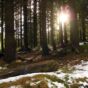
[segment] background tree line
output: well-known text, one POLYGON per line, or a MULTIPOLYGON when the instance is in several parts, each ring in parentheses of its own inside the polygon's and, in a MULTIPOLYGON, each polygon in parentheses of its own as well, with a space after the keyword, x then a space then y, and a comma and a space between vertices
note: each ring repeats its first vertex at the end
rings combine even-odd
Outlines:
POLYGON ((86 0, 0 0, 0 25, 1 49, 1 53, 4 53, 5 57, 5 61, 10 62, 16 59, 16 53, 19 51, 26 51, 24 52, 30 51, 30 52, 35 49, 38 50, 42 50, 41 53, 41 54, 45 56, 50 54, 56 51, 61 48, 65 48, 69 46, 72 51, 77 51, 79 44, 80 41, 86 42, 88 39, 87 32, 88 26, 87 28, 88 16, 88 1, 86 0), (71 18, 69 24, 65 24, 64 27, 64 29, 62 28, 61 23, 57 24, 57 11, 58 13, 61 9, 61 6, 66 7, 64 6, 69 6, 68 8, 71 12, 71 18), (54 26, 57 25, 57 27, 54 26))

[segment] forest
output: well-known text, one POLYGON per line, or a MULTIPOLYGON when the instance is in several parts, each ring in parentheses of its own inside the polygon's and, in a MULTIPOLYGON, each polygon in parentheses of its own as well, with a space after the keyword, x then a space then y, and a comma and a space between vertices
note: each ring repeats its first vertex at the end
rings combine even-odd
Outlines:
POLYGON ((0 0, 0 88, 88 88, 88 35, 88 0, 0 0))

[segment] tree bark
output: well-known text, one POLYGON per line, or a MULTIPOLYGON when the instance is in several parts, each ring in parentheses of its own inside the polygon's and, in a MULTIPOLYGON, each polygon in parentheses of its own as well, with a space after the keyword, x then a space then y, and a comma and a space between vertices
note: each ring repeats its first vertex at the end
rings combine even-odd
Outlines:
POLYGON ((66 24, 64 24, 64 45, 66 46, 68 42, 67 37, 67 35, 66 24))
POLYGON ((34 6, 33 19, 33 25, 34 23, 33 28, 33 43, 35 48, 37 45, 37 0, 34 0, 34 6))
POLYGON ((10 62, 11 62, 16 59, 16 42, 14 36, 14 0, 5 0, 5 61, 10 62))
POLYGON ((82 31, 82 40, 85 41, 86 41, 86 31, 85 20, 85 16, 86 15, 82 14, 81 19, 82 31))
POLYGON ((62 24, 60 22, 59 31, 59 35, 60 47, 63 47, 64 45, 63 38, 64 40, 63 35, 62 24))
POLYGON ((46 10, 47 0, 41 0, 41 43, 42 51, 42 55, 49 55, 49 51, 47 43, 47 39, 46 28, 46 10))
POLYGON ((3 54, 4 50, 4 46, 3 33, 4 29, 3 27, 4 21, 3 23, 4 19, 3 21, 4 15, 4 4, 3 0, 1 0, 1 50, 3 54))
POLYGON ((27 16, 27 1, 29 0, 23 0, 23 7, 24 19, 24 48, 27 49, 28 49, 28 29, 27 16))
POLYGON ((72 15, 71 23, 71 27, 70 31, 71 35, 71 44, 74 49, 78 48, 79 44, 79 32, 77 22, 77 14, 74 8, 75 7, 71 7, 71 17, 72 15))
POLYGON ((51 10, 51 40, 52 42, 53 50, 56 50, 56 46, 54 36, 55 38, 54 31, 54 12, 53 3, 52 1, 51 10))
POLYGON ((20 7, 20 46, 22 50, 23 44, 23 40, 22 35, 23 37, 22 33, 23 29, 22 28, 22 7, 20 7))

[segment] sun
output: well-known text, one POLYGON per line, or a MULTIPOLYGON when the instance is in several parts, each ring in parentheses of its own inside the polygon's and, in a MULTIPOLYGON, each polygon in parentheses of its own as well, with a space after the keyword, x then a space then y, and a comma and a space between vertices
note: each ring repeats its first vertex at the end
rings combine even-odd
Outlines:
POLYGON ((59 14, 58 12, 57 19, 58 24, 61 23, 61 24, 65 24, 69 22, 69 14, 68 14, 63 11, 62 10, 59 14))
POLYGON ((68 22, 68 14, 67 14, 63 12, 61 12, 60 15, 60 21, 61 23, 65 23, 68 22))

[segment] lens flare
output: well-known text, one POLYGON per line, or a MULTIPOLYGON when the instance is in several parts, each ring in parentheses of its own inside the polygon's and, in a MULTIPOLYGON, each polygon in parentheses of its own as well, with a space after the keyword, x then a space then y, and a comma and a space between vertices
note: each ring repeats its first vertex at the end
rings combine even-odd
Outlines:
POLYGON ((65 23, 68 22, 68 14, 66 14, 63 12, 61 12, 60 15, 60 21, 61 23, 65 23))
POLYGON ((69 14, 66 13, 62 11, 58 14, 60 15, 57 15, 57 20, 58 24, 61 23, 61 24, 65 24, 69 22, 69 14))

